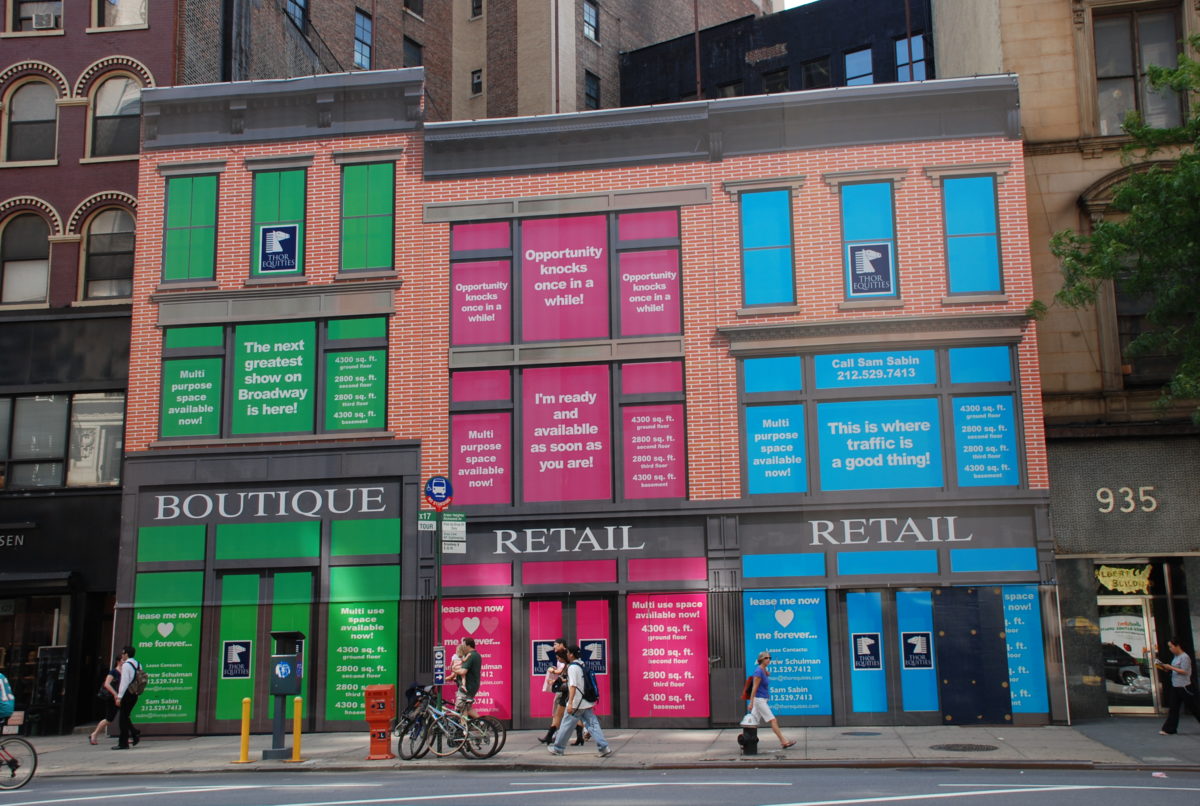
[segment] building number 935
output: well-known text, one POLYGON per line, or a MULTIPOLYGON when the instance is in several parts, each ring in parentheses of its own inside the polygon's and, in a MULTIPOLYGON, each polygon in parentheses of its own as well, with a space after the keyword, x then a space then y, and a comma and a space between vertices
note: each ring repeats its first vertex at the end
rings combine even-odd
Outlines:
POLYGON ((1151 486, 1142 486, 1135 489, 1130 487, 1111 488, 1101 487, 1096 490, 1095 497, 1100 504, 1098 511, 1105 514, 1116 512, 1131 513, 1139 509, 1144 512, 1152 512, 1158 509, 1159 502, 1152 494, 1155 488, 1151 486))

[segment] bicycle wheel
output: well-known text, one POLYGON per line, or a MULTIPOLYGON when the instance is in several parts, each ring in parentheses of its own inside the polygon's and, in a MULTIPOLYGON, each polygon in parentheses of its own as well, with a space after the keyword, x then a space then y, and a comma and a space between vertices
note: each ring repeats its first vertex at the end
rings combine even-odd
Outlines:
POLYGON ((430 748, 435 755, 443 757, 459 752, 466 739, 465 727, 457 720, 444 717, 434 721, 431 727, 431 737, 430 748))
POLYGON ((502 744, 502 736, 496 722, 487 718, 469 720, 466 731, 466 739, 461 748, 464 755, 469 757, 473 756, 481 759, 491 757, 498 752, 502 744))
POLYGON ((0 789, 17 789, 25 785, 34 775, 37 765, 37 754, 33 746, 21 737, 5 737, 0 739, 0 789))
POLYGON ((404 760, 410 760, 422 758, 428 751, 431 730, 429 720, 424 718, 416 718, 409 722, 397 742, 397 755, 404 760))
POLYGON ((499 736, 499 742, 497 747, 493 750, 492 755, 502 750, 506 743, 507 739, 507 732, 502 722, 494 716, 487 715, 480 718, 493 724, 499 736))

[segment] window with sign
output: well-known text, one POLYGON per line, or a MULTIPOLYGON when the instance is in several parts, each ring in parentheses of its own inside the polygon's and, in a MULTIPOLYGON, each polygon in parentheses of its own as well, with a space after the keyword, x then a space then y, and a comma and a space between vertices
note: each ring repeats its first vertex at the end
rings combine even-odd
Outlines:
POLYGON ((526 502, 663 499, 686 497, 686 459, 683 366, 679 360, 461 371, 451 375, 451 474, 456 504, 497 505, 526 502))
POLYGON ((254 186, 251 275, 257 277, 289 276, 303 274, 304 256, 304 226, 306 191, 306 171, 301 169, 278 171, 259 171, 254 176, 254 186))
POLYGON ((842 184, 840 204, 846 295, 848 299, 891 297, 898 296, 896 270, 893 186, 891 182, 842 184))
POLYGON ((625 338, 682 333, 679 211, 672 209, 609 214, 456 224, 451 231, 451 344, 456 347, 495 344, 625 338))
POLYGON ((163 438, 212 438, 283 434, 336 433, 386 428, 387 333, 385 317, 361 318, 172 328, 166 329, 161 384, 160 433, 163 438))
POLYGON ((1007 344, 940 348, 753 357, 741 361, 741 398, 743 422, 745 488, 752 495, 788 494, 879 489, 941 489, 1018 486, 1022 483, 1020 423, 1012 349, 1007 344))
POLYGON ((113 486, 119 484, 123 452, 124 396, 123 392, 90 392, 0 397, 0 488, 12 490, 63 487, 113 486))

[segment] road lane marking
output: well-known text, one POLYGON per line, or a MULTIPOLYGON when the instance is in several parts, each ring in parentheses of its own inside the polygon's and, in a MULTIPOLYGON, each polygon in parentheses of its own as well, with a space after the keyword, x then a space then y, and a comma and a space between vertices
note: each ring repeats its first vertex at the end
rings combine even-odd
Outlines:
MULTIPOLYGON (((129 792, 119 796, 125 798, 183 794, 191 794, 262 788, 261 785, 232 785, 228 786, 203 786, 178 789, 156 789, 144 792, 129 792)), ((109 799, 115 796, 111 792, 89 796, 69 797, 12 803, 6 801, 4 806, 41 806, 45 804, 66 803, 75 803, 88 801, 109 799)))
POLYGON ((846 798, 834 800, 801 801, 788 803, 771 804, 768 806, 845 806, 849 804, 884 803, 970 797, 992 795, 1005 795, 1040 792, 1095 790, 1102 787, 1082 785, 1059 785, 1057 786, 1039 786, 1019 788, 1005 788, 948 793, 926 793, 909 795, 882 796, 863 798, 846 798))

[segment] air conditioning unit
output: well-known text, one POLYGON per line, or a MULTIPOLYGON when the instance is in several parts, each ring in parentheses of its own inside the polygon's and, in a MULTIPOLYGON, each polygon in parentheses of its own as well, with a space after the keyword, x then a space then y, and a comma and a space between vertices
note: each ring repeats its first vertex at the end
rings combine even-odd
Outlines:
POLYGON ((58 15, 51 13, 37 13, 33 15, 33 30, 51 30, 59 28, 58 15))

